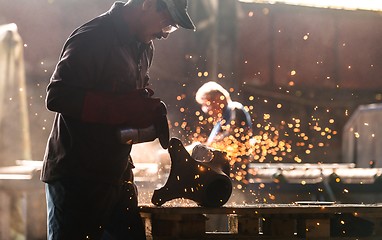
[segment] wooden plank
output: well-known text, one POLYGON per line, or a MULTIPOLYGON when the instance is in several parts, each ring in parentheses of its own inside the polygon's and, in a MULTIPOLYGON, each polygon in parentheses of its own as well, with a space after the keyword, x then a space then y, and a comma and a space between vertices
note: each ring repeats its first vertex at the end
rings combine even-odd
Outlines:
POLYGON ((195 237, 199 237, 205 235, 205 227, 206 217, 201 214, 188 214, 184 215, 180 214, 146 214, 148 213, 142 215, 145 225, 146 230, 146 234, 149 238, 158 239, 174 239, 195 237))
POLYGON ((8 234, 16 234, 27 239, 46 239, 46 213, 45 194, 44 183, 39 180, 39 170, 35 167, 19 166, 0 167, 0 232, 0 239, 10 239, 8 234))
POLYGON ((282 237, 291 237, 295 235, 296 229, 296 220, 294 216, 288 215, 270 214, 266 214, 268 215, 263 215, 261 219, 263 224, 262 225, 262 231, 263 235, 267 236, 282 237))
POLYGON ((329 239, 330 237, 330 219, 307 219, 305 223, 306 224, 305 227, 306 232, 305 236, 310 239, 313 238, 324 238, 329 239))
POLYGON ((382 215, 382 204, 344 204, 322 205, 273 204, 255 204, 257 205, 230 206, 218 208, 188 207, 180 207, 176 206, 166 207, 141 206, 141 215, 151 224, 152 230, 147 232, 149 239, 169 239, 170 236, 175 236, 179 239, 269 239, 330 239, 334 238, 343 239, 350 239, 361 236, 364 239, 382 239, 382 234, 380 230, 382 215), (203 216, 211 214, 228 216, 228 232, 222 232, 206 233, 204 225, 206 222, 203 216), (369 233, 362 232, 363 226, 367 228, 369 233), (361 229, 356 226, 362 225, 361 229), (166 226, 164 230, 162 226, 166 226))
POLYGON ((259 218, 255 216, 245 215, 240 215, 238 216, 237 217, 237 233, 241 235, 255 235, 259 234, 259 218))
POLYGON ((11 214, 10 211, 10 196, 6 193, 4 191, 0 191, 0 217, 1 215, 0 222, 0 239, 2 239, 6 240, 10 239, 10 228, 11 230, 10 219, 11 214))
POLYGON ((25 192, 26 200, 26 216, 25 220, 26 224, 26 238, 28 239, 41 240, 46 238, 47 232, 47 210, 45 194, 45 190, 42 185, 40 189, 34 189, 31 191, 25 192))
POLYGON ((322 205, 309 205, 287 204, 264 204, 242 205, 228 206, 217 208, 208 208, 193 206, 195 207, 167 206, 157 207, 150 205, 144 205, 140 206, 140 211, 144 213, 173 214, 228 214, 239 214, 237 215, 252 214, 312 214, 310 215, 328 213, 326 214, 341 213, 351 213, 366 214, 372 216, 378 216, 382 217, 382 204, 344 204, 322 205))

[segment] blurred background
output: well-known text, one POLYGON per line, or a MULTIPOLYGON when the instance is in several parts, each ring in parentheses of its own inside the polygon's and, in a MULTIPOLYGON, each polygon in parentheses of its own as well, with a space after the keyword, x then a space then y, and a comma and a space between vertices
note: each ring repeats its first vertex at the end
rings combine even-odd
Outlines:
MULTIPOLYGON (((279 191, 280 187, 266 188, 260 175, 273 184, 288 176, 301 186, 308 176, 317 180, 309 171, 317 169, 317 164, 331 170, 329 174, 334 182, 341 173, 333 171, 338 165, 355 168, 356 172, 344 171, 349 182, 359 184, 371 179, 372 184, 380 176, 382 164, 382 131, 379 126, 382 120, 382 3, 378 1, 326 1, 336 5, 327 6, 325 1, 249 1, 227 0, 189 0, 189 12, 197 27, 197 32, 182 30, 175 31, 167 40, 156 41, 154 63, 150 71, 151 84, 156 96, 161 98, 167 103, 171 137, 179 137, 184 144, 190 144, 204 134, 208 134, 211 127, 195 100, 195 92, 205 82, 216 81, 229 91, 233 100, 241 102, 250 112, 253 124, 253 132, 261 141, 261 147, 254 149, 254 156, 251 189, 258 193, 260 188, 267 192, 260 196, 260 202, 288 202, 299 200, 294 193, 285 198, 278 198, 276 193, 269 194, 272 189, 279 191), (282 178, 278 178, 284 169, 298 169, 302 164, 304 172, 285 172, 282 178), (260 170, 272 170, 268 175, 260 170), (314 164, 313 169, 305 164, 314 164), (272 163, 277 165, 255 165, 272 163)), ((38 178, 38 164, 42 159, 54 114, 44 108, 45 91, 65 40, 76 27, 109 9, 113 2, 108 0, 37 0, 31 1, 11 0, 0 0, 0 165, 4 167, 1 172, 8 189, 31 189, 29 180, 38 178), (17 174, 12 178, 28 180, 12 185, 10 173, 17 174), (25 166, 15 170, 11 166, 25 166)), ((134 146, 133 157, 136 163, 157 164, 159 144, 149 144, 153 151, 140 151, 141 145, 134 146)), ((31 196, 13 197, 22 201, 15 206, 22 206, 21 215, 25 217, 29 204, 41 206, 41 201, 26 201, 31 196)), ((157 174, 153 165, 142 165, 142 178, 157 174)), ((43 225, 40 229, 29 229, 29 239, 39 239, 38 235, 45 230, 43 225)), ((332 187, 326 200, 334 200, 346 202, 349 198, 334 197, 336 188, 332 187)), ((3 205, 10 206, 13 198, 8 198, 3 193, 3 205)), ((350 202, 365 202, 369 195, 363 199, 351 198, 350 202)), ((323 167, 319 167, 318 180, 322 183, 323 167)), ((2 233, 10 235, 9 230, 4 230, 9 223, 5 223, 2 233)), ((19 233, 30 227, 23 224, 19 233)), ((339 192, 344 193, 341 186, 339 192)))
MULTIPOLYGON (((380 45, 382 39, 381 12, 370 10, 347 10, 320 8, 282 4, 252 3, 230 0, 212 1, 192 0, 189 4, 190 13, 195 21, 198 31, 177 31, 164 41, 157 41, 154 64, 150 71, 152 88, 169 106, 169 119, 172 125, 172 135, 190 141, 200 118, 195 113, 200 110, 194 99, 195 92, 205 81, 217 81, 230 91, 233 99, 242 103, 250 109, 256 131, 266 131, 264 126, 273 126, 279 130, 280 138, 291 143, 294 150, 281 161, 324 162, 342 162, 341 143, 344 125, 359 105, 382 102, 382 49, 380 45)), ((40 160, 43 155, 53 116, 44 106, 45 90, 65 40, 76 27, 109 9, 113 1, 84 0, 80 2, 67 0, 29 1, 10 1, 0 0, 0 24, 15 23, 22 42, 24 55, 26 98, 30 136, 30 159, 40 160)), ((2 159, 21 159, 22 149, 4 152, 3 146, 0 152, 2 159)), ((3 105, 9 105, 11 98, 17 97, 7 89, 8 94, 3 97, 3 105)), ((1 144, 5 146, 10 134, 1 134, 1 144)), ((6 119, 9 113, 4 112, 0 118, 6 119)), ((20 142, 10 144, 22 146, 20 142)))

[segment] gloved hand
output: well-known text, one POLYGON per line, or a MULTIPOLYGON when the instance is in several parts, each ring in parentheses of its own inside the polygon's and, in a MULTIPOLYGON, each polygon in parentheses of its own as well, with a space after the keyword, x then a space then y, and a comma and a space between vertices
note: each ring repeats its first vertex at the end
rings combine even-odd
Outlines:
MULTIPOLYGON (((163 107, 159 98, 152 98, 153 92, 151 89, 140 89, 130 93, 125 97, 121 101, 122 109, 121 113, 123 121, 122 125, 130 126, 136 128, 144 128, 154 124, 160 120, 163 115, 163 107)), ((165 115, 168 113, 166 111, 165 115)))
POLYGON ((154 124, 154 128, 155 126, 157 136, 161 145, 164 149, 167 149, 169 146, 170 137, 169 136, 169 129, 167 115, 167 108, 164 102, 161 102, 161 108, 160 110, 162 114, 159 118, 154 124))
POLYGON ((84 101, 82 115, 82 120, 87 122, 109 124, 121 124, 125 126, 129 126, 135 128, 145 128, 159 121, 163 116, 163 107, 159 98, 151 98, 154 92, 150 89, 146 88, 132 91, 126 94, 115 95, 111 93, 97 92, 87 92, 84 101))
POLYGON ((121 143, 128 144, 134 144, 153 141, 157 138, 159 139, 161 146, 165 149, 167 149, 169 145, 169 130, 167 118, 166 114, 167 112, 166 105, 161 101, 161 107, 162 107, 161 111, 162 115, 154 124, 148 127, 144 128, 137 128, 125 127, 120 130, 120 137, 121 143))

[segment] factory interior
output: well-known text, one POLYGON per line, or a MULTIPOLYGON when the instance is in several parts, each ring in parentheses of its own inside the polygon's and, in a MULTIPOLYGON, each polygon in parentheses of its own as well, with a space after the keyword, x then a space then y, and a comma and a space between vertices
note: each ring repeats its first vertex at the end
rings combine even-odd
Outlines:
MULTIPOLYGON (((133 145, 131 155, 135 166, 134 173, 148 239, 382 239, 382 126, 382 33, 382 2, 373 0, 333 1, 295 0, 188 0, 188 11, 196 26, 196 31, 179 30, 171 34, 168 39, 154 41, 155 51, 153 64, 150 69, 150 88, 167 104, 167 116, 170 136, 179 149, 178 154, 162 148, 158 140, 133 145), (218 204, 207 202, 193 192, 193 178, 197 173, 181 161, 190 158, 196 160, 195 171, 202 165, 188 147, 205 142, 214 123, 201 109, 194 96, 199 87, 209 81, 218 82, 227 90, 233 100, 242 103, 251 116, 252 131, 246 146, 246 162, 237 157, 239 144, 231 141, 214 145, 215 157, 222 153, 224 163, 205 165, 228 178, 229 189, 218 189, 225 199, 218 204), (172 190, 168 199, 157 206, 152 194, 165 185, 176 185, 181 190, 172 190), (179 181, 179 176, 189 176, 191 180, 179 181), (223 164, 229 164, 229 171, 222 171, 223 164)), ((71 32, 83 23, 107 11, 114 1, 108 0, 48 0, 42 1, 0 0, 0 240, 46 240, 46 208, 44 184, 40 179, 42 161, 55 114, 47 110, 45 104, 46 89, 64 43, 71 32)), ((206 186, 214 176, 205 175, 206 186)))

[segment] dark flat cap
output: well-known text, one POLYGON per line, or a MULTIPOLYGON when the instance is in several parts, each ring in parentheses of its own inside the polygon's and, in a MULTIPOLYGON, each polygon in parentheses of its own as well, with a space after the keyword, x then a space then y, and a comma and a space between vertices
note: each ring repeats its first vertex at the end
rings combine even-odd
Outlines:
POLYGON ((180 26, 186 29, 189 29, 196 30, 196 28, 189 15, 187 11, 187 0, 162 0, 167 6, 168 9, 174 21, 180 26))

